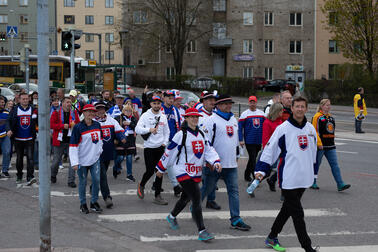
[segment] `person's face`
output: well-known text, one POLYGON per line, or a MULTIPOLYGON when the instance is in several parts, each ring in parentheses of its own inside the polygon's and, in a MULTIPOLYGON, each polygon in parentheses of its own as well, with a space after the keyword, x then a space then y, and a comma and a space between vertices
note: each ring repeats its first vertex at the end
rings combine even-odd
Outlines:
POLYGON ((0 108, 3 109, 5 108, 5 101, 1 99, 0 100, 0 108))
POLYGON ((59 100, 55 99, 52 101, 52 106, 57 107, 59 106, 59 100))
POLYGON ((331 109, 331 105, 330 101, 327 101, 322 107, 321 105, 321 110, 326 114, 327 112, 328 114, 331 109))
POLYGON ((169 107, 173 105, 174 101, 174 97, 172 96, 169 96, 165 97, 165 104, 169 107))
POLYGON ((72 105, 72 103, 70 99, 65 99, 63 103, 63 107, 65 111, 69 111, 72 105))
POLYGON ((272 101, 273 99, 273 103, 279 103, 280 101, 280 97, 278 94, 277 96, 273 96, 272 101))
POLYGON ((210 112, 214 109, 215 105, 215 98, 208 98, 203 100, 203 105, 206 110, 210 112))
POLYGON ((38 94, 33 94, 32 99, 35 100, 33 99, 38 99, 38 94))
POLYGON ((222 103, 217 105, 218 109, 222 112, 226 113, 230 113, 232 108, 232 103, 230 102, 225 102, 227 103, 222 103))
POLYGON ((306 112, 307 112, 307 107, 305 102, 303 101, 296 101, 292 107, 292 111, 294 119, 302 121, 304 117, 306 112))
POLYGON ((253 100, 249 101, 249 106, 250 110, 255 111, 257 106, 257 102, 253 100))
POLYGON ((362 87, 362 91, 361 89, 360 94, 364 94, 364 89, 362 87))
POLYGON ((123 98, 116 98, 116 103, 118 106, 122 106, 123 104, 123 98))
POLYGON ((52 93, 50 97, 53 101, 57 96, 57 95, 58 94, 54 93, 53 94, 52 93))
POLYGON ((27 106, 29 103, 29 96, 26 94, 22 95, 20 97, 20 104, 23 106, 27 106))
POLYGON ((7 106, 7 107, 11 109, 12 107, 13 109, 14 103, 13 101, 12 101, 8 101, 7 106))
POLYGON ((124 111, 124 114, 129 117, 132 115, 132 111, 128 109, 124 111))
POLYGON ((103 99, 108 100, 110 97, 110 92, 104 92, 103 95, 103 99))
POLYGON ((282 101, 281 101, 284 107, 290 108, 292 104, 292 95, 290 93, 286 92, 282 95, 282 101))
POLYGON ((103 118, 105 115, 105 108, 101 107, 99 108, 97 108, 97 116, 103 118))
POLYGON ((159 101, 154 101, 150 103, 151 107, 154 112, 159 112, 161 108, 161 102, 159 101))
POLYGON ((58 89, 57 92, 57 96, 60 98, 58 99, 62 99, 64 97, 64 93, 63 89, 58 89))
POLYGON ((173 106, 174 105, 176 107, 180 107, 181 105, 182 99, 175 99, 174 102, 173 106))
POLYGON ((185 120, 187 121, 189 127, 194 129, 198 124, 199 118, 198 116, 187 116, 186 118, 185 116, 185 120))
POLYGON ((130 97, 130 98, 134 98, 135 96, 135 92, 133 90, 129 90, 128 93, 130 97))
POLYGON ((96 112, 92 110, 87 110, 83 112, 85 118, 88 119, 92 120, 95 116, 96 114, 96 112))

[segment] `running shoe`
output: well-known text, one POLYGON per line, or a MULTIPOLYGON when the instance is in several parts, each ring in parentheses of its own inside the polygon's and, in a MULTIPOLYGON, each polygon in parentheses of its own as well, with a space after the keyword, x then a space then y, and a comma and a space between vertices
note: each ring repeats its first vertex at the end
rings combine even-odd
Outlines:
POLYGON ((7 172, 2 172, 2 176, 4 176, 6 178, 10 178, 10 174, 7 172))
POLYGON ((107 208, 109 209, 113 207, 112 197, 111 196, 107 197, 106 199, 104 199, 106 207, 107 208))
POLYGON ((174 230, 180 229, 179 228, 179 224, 178 226, 177 220, 176 218, 172 218, 170 213, 166 218, 166 220, 167 220, 169 224, 171 229, 174 230))
POLYGON ((134 175, 128 175, 127 178, 127 180, 135 182, 136 181, 134 177, 132 176, 134 175))
POLYGON ((276 192, 275 183, 276 182, 271 181, 269 178, 266 180, 269 186, 270 191, 275 192, 276 192))
POLYGON ((87 206, 87 204, 84 204, 80 205, 80 212, 85 214, 89 214, 89 210, 87 206))
POLYGON ((51 183, 54 184, 57 182, 57 178, 53 176, 51 176, 51 183))
POLYGON ((28 183, 25 185, 30 186, 33 184, 37 182, 38 181, 34 178, 32 178, 28 181, 26 182, 28 183))
POLYGON ((134 160, 135 162, 139 160, 140 158, 140 156, 139 155, 135 155, 134 158, 134 160))
POLYGON ((206 208, 217 210, 220 210, 221 209, 221 205, 220 207, 216 202, 212 200, 213 201, 207 201, 206 204, 206 208))
POLYGON ((22 182, 22 178, 17 178, 16 181, 17 184, 21 184, 22 182))
POLYGON ((339 186, 338 185, 338 189, 339 193, 341 191, 343 191, 351 187, 351 185, 349 184, 343 184, 339 186))
POLYGON ((313 189, 318 190, 320 189, 316 183, 313 183, 311 187, 309 188, 313 189))
POLYGON ((168 205, 168 201, 164 200, 161 196, 160 194, 156 196, 155 197, 153 201, 153 203, 157 204, 158 205, 168 205))
POLYGON ((90 210, 96 213, 101 213, 103 211, 100 206, 96 201, 95 203, 91 203, 90 206, 90 210))
POLYGON ((320 252, 320 246, 316 246, 315 248, 310 247, 310 249, 307 249, 306 252, 320 252))
POLYGON ((141 199, 145 198, 144 197, 144 186, 141 186, 140 183, 138 183, 137 196, 141 199))
POLYGON ((265 245, 268 247, 270 247, 277 251, 283 252, 287 250, 283 247, 281 247, 280 242, 279 244, 278 238, 274 238, 272 239, 268 237, 267 237, 265 241, 265 245))
POLYGON ((199 235, 198 240, 202 241, 206 241, 204 242, 212 240, 215 238, 213 234, 210 233, 205 230, 203 230, 199 232, 199 235))
POLYGON ((248 231, 252 228, 249 225, 245 224, 243 220, 240 217, 238 220, 232 223, 231 222, 231 227, 229 228, 241 230, 244 231, 248 231))

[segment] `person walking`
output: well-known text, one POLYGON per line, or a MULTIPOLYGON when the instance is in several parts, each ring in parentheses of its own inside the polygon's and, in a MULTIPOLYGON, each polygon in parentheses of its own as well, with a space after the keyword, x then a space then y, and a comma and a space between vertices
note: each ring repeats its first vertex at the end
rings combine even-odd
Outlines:
MULTIPOLYGON (((144 139, 144 156, 146 171, 143 175, 142 180, 138 183, 137 194, 140 199, 144 199, 144 189, 147 182, 154 174, 156 166, 164 152, 166 146, 167 146, 169 138, 169 128, 166 116, 162 113, 161 109, 162 99, 158 96, 153 96, 150 101, 151 108, 144 113, 140 118, 135 129, 136 133, 141 135, 144 139)), ((169 203, 161 197, 161 193, 162 177, 156 177, 155 182, 155 194, 154 203, 160 205, 166 205, 169 203)))
POLYGON ((249 157, 249 158, 244 174, 244 180, 248 182, 252 181, 251 174, 254 178, 254 171, 256 163, 256 158, 258 153, 261 149, 263 124, 265 119, 264 112, 258 109, 257 108, 257 96, 250 96, 248 100, 249 104, 249 109, 248 109, 242 113, 239 119, 238 125, 239 133, 238 131, 239 139, 239 143, 241 147, 246 147, 249 157))
POLYGON ((0 96, 0 142, 1 150, 3 158, 2 165, 2 172, 0 175, 0 177, 10 178, 10 175, 8 171, 10 164, 11 150, 10 131, 9 124, 7 124, 7 121, 9 116, 9 112, 5 107, 6 102, 4 97, 0 96))
POLYGON ((364 133, 366 132, 362 131, 362 122, 365 118, 367 116, 367 112, 366 105, 364 97, 364 88, 360 87, 359 87, 357 91, 359 92, 354 96, 354 105, 355 125, 355 132, 358 133, 364 133))
POLYGON ((115 147, 114 140, 116 139, 124 144, 126 141, 124 133, 123 135, 124 130, 114 118, 107 114, 105 110, 106 106, 105 102, 97 102, 95 106, 97 113, 95 119, 101 126, 103 146, 102 145, 103 150, 100 157, 100 188, 102 196, 105 202, 106 208, 112 208, 113 204, 107 179, 107 173, 110 161, 114 159, 115 147))
POLYGON ((317 144, 318 148, 317 153, 317 164, 315 168, 315 176, 313 184, 311 187, 313 189, 319 189, 317 183, 318 173, 322 159, 323 155, 326 157, 331 168, 332 174, 336 182, 338 191, 343 191, 350 188, 351 184, 345 184, 343 181, 337 159, 336 147, 334 139, 335 139, 335 120, 330 113, 331 107, 331 101, 328 99, 322 99, 319 104, 317 111, 312 120, 312 123, 317 132, 318 138, 317 144))
POLYGON ((192 201, 191 209, 192 215, 198 229, 199 235, 198 239, 202 241, 208 241, 214 239, 214 235, 208 233, 204 225, 201 204, 201 196, 199 184, 201 180, 203 161, 210 163, 218 173, 221 172, 221 167, 219 157, 213 148, 205 138, 204 133, 199 129, 198 124, 199 119, 202 115, 194 108, 188 108, 183 115, 185 119, 183 123, 180 131, 176 133, 156 167, 158 171, 156 177, 162 177, 168 166, 171 166, 173 172, 183 189, 181 196, 173 209, 166 218, 171 228, 175 230, 179 228, 176 217, 186 206, 189 201, 192 201))
POLYGON ((37 182, 34 176, 34 144, 36 137, 36 124, 37 116, 33 113, 34 109, 32 105, 29 104, 29 95, 25 93, 20 93, 20 104, 14 106, 12 110, 9 115, 9 126, 10 130, 7 134, 14 137, 15 141, 15 146, 17 157, 16 163, 17 173, 17 183, 22 183, 23 171, 23 157, 26 152, 27 164, 27 186, 37 182))
POLYGON ((310 187, 314 178, 314 167, 316 163, 317 138, 316 131, 312 124, 307 121, 305 114, 307 111, 307 100, 299 96, 292 101, 292 116, 286 121, 277 127, 263 151, 260 159, 257 164, 255 171, 255 178, 261 180, 270 173, 270 167, 280 156, 280 161, 278 168, 279 185, 282 190, 284 198, 282 207, 274 222, 270 232, 265 241, 266 246, 270 247, 277 251, 286 251, 279 243, 278 235, 282 230, 288 219, 292 217, 296 233, 302 248, 307 252, 314 252, 319 251, 312 247, 310 238, 307 233, 303 208, 301 203, 301 199, 306 189, 310 187))
POLYGON ((218 180, 222 178, 226 185, 228 197, 230 213, 231 228, 246 231, 250 230, 251 227, 245 223, 240 216, 240 209, 238 185, 237 152, 237 148, 239 144, 238 131, 238 123, 231 111, 233 102, 231 97, 227 95, 220 95, 217 99, 216 104, 217 110, 205 121, 205 134, 212 144, 219 156, 221 161, 222 171, 219 173, 213 170, 205 170, 207 178, 201 189, 201 200, 207 197, 209 193, 215 189, 218 180))
POLYGON ((90 210, 96 213, 101 213, 102 209, 98 203, 98 198, 100 183, 100 156, 103 151, 103 146, 101 126, 99 123, 93 120, 96 114, 96 109, 92 104, 88 104, 83 107, 82 111, 85 118, 82 121, 74 126, 70 141, 69 154, 70 162, 74 170, 77 171, 79 179, 79 184, 78 188, 80 204, 80 211, 85 214, 90 213, 86 203, 86 189, 88 172, 90 172, 92 181, 91 190, 90 210))
MULTIPOLYGON (((59 165, 62 161, 62 157, 66 151, 68 154, 69 148, 70 138, 72 134, 73 127, 80 122, 79 116, 77 111, 72 108, 72 103, 70 98, 66 97, 62 100, 62 106, 57 110, 53 111, 50 120, 50 127, 53 131, 52 135, 53 157, 51 168, 51 183, 57 183, 57 176, 59 168, 59 165)), ((69 187, 74 188, 76 187, 75 180, 75 172, 70 164, 69 166, 68 175, 68 181, 67 183, 69 187)))
POLYGON ((120 115, 121 115, 123 107, 123 103, 125 98, 125 96, 121 95, 117 95, 116 94, 115 99, 116 104, 110 108, 107 112, 107 114, 114 118, 120 115))

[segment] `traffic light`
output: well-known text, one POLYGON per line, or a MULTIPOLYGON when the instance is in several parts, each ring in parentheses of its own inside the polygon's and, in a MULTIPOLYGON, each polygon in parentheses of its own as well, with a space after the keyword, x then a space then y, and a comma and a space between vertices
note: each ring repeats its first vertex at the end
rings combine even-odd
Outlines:
POLYGON ((0 41, 5 41, 6 39, 6 33, 2 32, 0 34, 0 41))
MULTIPOLYGON (((80 30, 75 30, 74 35, 74 40, 78 40, 80 39, 82 35, 82 31, 80 30)), ((74 44, 74 48, 75 50, 80 48, 82 46, 79 44, 74 44)))
POLYGON ((72 46, 71 40, 72 36, 71 32, 69 31, 63 31, 62 33, 61 50, 63 51, 67 51, 71 50, 72 46))

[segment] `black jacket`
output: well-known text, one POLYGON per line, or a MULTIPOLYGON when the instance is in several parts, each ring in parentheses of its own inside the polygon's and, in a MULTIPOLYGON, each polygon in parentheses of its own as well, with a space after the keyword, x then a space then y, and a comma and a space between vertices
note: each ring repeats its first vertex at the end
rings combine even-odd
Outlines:
MULTIPOLYGON (((135 154, 136 152, 136 138, 133 134, 129 134, 126 138, 126 143, 119 142, 116 146, 116 148, 117 154, 122 155, 126 155, 135 154)), ((122 114, 119 116, 115 117, 115 120, 120 124, 123 129, 124 129, 128 128, 122 124, 124 120, 125 122, 126 116, 122 114)), ((137 121, 135 117, 131 115, 131 121, 129 126, 127 126, 131 128, 128 129, 134 131, 135 133, 135 128, 137 124, 137 121)))

